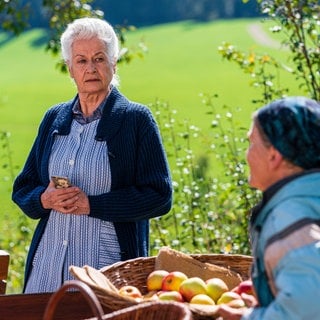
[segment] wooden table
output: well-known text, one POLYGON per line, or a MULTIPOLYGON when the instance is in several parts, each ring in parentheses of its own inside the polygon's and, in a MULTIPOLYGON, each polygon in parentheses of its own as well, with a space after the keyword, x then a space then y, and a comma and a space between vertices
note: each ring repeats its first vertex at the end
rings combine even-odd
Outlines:
POLYGON ((6 281, 8 276, 9 260, 9 255, 6 251, 0 250, 0 294, 4 294, 6 290, 6 281))
MULTIPOLYGON (((20 294, 0 295, 0 320, 42 320, 46 306, 52 294, 53 293, 43 293, 39 294, 20 294)), ((56 310, 54 320, 77 320, 94 317, 90 307, 84 297, 80 292, 67 292, 60 302, 56 310)), ((104 313, 109 313, 112 311, 104 308, 104 313)))

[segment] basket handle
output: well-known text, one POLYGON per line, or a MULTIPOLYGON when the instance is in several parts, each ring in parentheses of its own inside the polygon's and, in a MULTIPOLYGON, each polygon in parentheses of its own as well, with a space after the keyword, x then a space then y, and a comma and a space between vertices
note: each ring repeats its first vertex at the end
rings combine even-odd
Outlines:
POLYGON ((101 305, 98 299, 90 287, 81 281, 75 280, 70 280, 62 285, 51 297, 46 307, 44 315, 43 320, 52 320, 58 303, 63 296, 66 291, 70 288, 76 288, 83 294, 90 306, 97 320, 103 320, 104 313, 101 305))

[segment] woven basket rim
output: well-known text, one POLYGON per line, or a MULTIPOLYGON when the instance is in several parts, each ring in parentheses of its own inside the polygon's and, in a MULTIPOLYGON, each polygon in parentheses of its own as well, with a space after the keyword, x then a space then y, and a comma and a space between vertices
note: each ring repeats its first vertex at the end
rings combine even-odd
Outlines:
MULTIPOLYGON (((248 263, 248 262, 252 262, 253 257, 249 255, 239 254, 224 254, 212 253, 204 254, 198 253, 200 254, 190 254, 191 257, 195 258, 199 257, 203 258, 207 257, 222 258, 226 258, 237 259, 242 260, 248 263)), ((132 263, 135 264, 155 259, 158 257, 153 255, 153 256, 144 257, 140 257, 117 262, 111 265, 106 266, 101 268, 100 271, 104 273, 108 270, 118 268, 119 266, 128 265, 132 263)))
MULTIPOLYGON (((192 311, 184 304, 179 303, 174 301, 149 301, 147 302, 143 302, 138 304, 114 311, 103 316, 103 320, 122 319, 122 315, 126 319, 130 319, 137 311, 141 311, 146 312, 145 316, 140 314, 138 319, 144 319, 148 320, 151 319, 146 317, 150 315, 150 311, 154 312, 154 315, 159 314, 159 310, 164 309, 162 308, 167 308, 166 313, 166 320, 189 320, 193 319, 192 316, 192 311)), ((90 318, 86 320, 96 320, 96 318, 90 318)))

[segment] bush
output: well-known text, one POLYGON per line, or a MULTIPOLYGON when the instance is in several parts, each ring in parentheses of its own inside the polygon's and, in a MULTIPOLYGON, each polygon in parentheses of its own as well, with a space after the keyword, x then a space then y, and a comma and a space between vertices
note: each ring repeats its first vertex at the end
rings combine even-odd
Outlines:
POLYGON ((247 178, 244 163, 246 132, 234 124, 232 112, 226 108, 224 117, 215 111, 212 96, 203 96, 204 105, 209 109, 208 115, 213 116, 212 126, 213 134, 212 141, 206 137, 201 135, 201 130, 188 122, 178 123, 175 118, 176 112, 170 108, 169 104, 158 101, 149 107, 155 110, 155 114, 161 130, 162 136, 171 166, 174 191, 174 201, 170 214, 151 220, 151 253, 155 255, 161 246, 168 246, 184 252, 199 253, 232 253, 251 254, 247 230, 248 224, 248 216, 250 209, 257 200, 258 192, 251 190, 246 182, 247 178), (197 156, 194 152, 195 145, 206 152, 197 156), (214 163, 215 170, 210 169, 210 163, 214 163))

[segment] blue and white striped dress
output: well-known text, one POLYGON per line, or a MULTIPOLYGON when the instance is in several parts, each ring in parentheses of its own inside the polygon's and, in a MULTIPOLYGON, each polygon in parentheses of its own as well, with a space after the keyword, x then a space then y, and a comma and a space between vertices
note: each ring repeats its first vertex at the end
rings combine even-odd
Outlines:
MULTIPOLYGON (((56 211, 52 210, 44 233, 34 258, 32 271, 24 293, 51 292, 56 291, 66 280, 73 279, 68 270, 70 265, 82 266, 87 264, 98 269, 106 265, 111 264, 120 260, 120 250, 113 223, 83 215, 62 214, 56 211)), ((49 167, 49 175, 68 176, 72 184, 79 187, 88 195, 96 195, 109 192, 111 184, 111 175, 106 142, 94 140, 99 119, 85 124, 81 124, 73 119, 70 135, 64 136, 57 136, 52 149, 49 167)))

